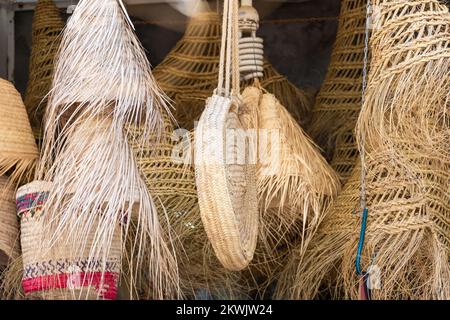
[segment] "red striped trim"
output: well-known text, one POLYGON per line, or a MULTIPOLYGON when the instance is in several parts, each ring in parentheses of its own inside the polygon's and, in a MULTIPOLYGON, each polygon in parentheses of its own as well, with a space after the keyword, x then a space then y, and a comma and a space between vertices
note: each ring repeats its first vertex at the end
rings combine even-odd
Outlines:
POLYGON ((117 286, 118 274, 110 272, 103 273, 99 272, 80 272, 82 273, 68 274, 48 275, 35 278, 23 279, 22 284, 25 293, 28 294, 35 292, 52 290, 53 289, 64 289, 68 288, 69 281, 73 279, 79 279, 79 287, 85 287, 92 286, 98 291, 100 291, 100 297, 109 300, 115 300, 117 297, 117 286))

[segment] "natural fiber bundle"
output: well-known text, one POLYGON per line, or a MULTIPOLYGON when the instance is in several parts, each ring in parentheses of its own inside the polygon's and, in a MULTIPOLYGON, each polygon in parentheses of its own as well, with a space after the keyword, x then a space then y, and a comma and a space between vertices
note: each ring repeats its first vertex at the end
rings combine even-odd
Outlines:
POLYGON ((361 107, 362 73, 364 58, 364 41, 366 17, 366 6, 367 0, 342 0, 341 5, 338 31, 326 77, 318 94, 313 110, 311 123, 308 128, 308 132, 313 139, 324 151, 332 166, 340 176, 343 183, 349 178, 358 153, 354 131, 361 107))
POLYGON ((32 132, 24 104, 19 93, 11 83, 0 78, 0 177, 12 169, 15 169, 10 177, 11 181, 18 181, 31 172, 34 168, 39 155, 37 147, 32 132))
POLYGON ((218 88, 215 94, 207 100, 206 107, 196 128, 195 145, 195 171, 200 210, 204 227, 213 247, 217 257, 226 269, 234 271, 239 271, 246 267, 252 259, 256 244, 258 229, 258 220, 256 186, 256 168, 247 154, 246 143, 246 138, 242 136, 241 131, 249 129, 244 127, 239 118, 245 112, 245 108, 239 108, 242 104, 238 101, 239 89, 238 42, 238 4, 236 0, 225 1, 224 8, 223 30, 227 30, 222 37, 218 88))
POLYGON ((33 21, 32 44, 29 72, 29 78, 24 101, 31 123, 36 138, 40 138, 40 133, 42 125, 42 119, 45 112, 46 101, 46 97, 50 90, 53 74, 54 61, 60 42, 60 35, 64 27, 64 23, 56 6, 53 0, 39 0, 36 5, 33 21))
MULTIPOLYGON (((154 70, 154 74, 160 87, 169 97, 175 101, 175 108, 174 115, 180 127, 190 130, 194 127, 194 121, 198 121, 205 106, 204 102, 210 96, 212 91, 217 87, 217 75, 219 68, 221 33, 220 16, 215 12, 201 12, 191 18, 184 35, 167 56, 154 70)), ((281 100, 283 104, 299 123, 303 124, 307 121, 311 103, 310 95, 297 88, 284 77, 279 74, 268 61, 264 63, 264 76, 261 80, 262 86, 281 100)), ((244 83, 242 87, 246 87, 249 83, 244 83)))
POLYGON ((21 222, 21 236, 23 267, 22 286, 26 297, 34 299, 98 299, 116 299, 121 257, 121 241, 118 227, 112 239, 110 251, 107 256, 89 256, 90 250, 94 240, 94 229, 85 235, 87 239, 85 246, 75 251, 71 241, 80 242, 68 235, 64 236, 65 244, 61 242, 56 246, 43 247, 38 244, 44 239, 43 232, 42 218, 46 213, 42 210, 48 197, 48 192, 51 188, 49 183, 35 181, 20 188, 17 193, 17 209, 21 222))
POLYGON ((0 267, 7 265, 10 260, 16 258, 19 254, 18 242, 19 234, 19 227, 15 209, 14 196, 14 190, 9 185, 8 180, 5 176, 0 176, 0 267))
MULTIPOLYGON (((136 235, 133 239, 128 277, 131 298, 134 298, 136 281, 139 273, 146 273, 156 299, 178 294, 178 281, 176 261, 164 239, 153 200, 147 189, 138 169, 135 157, 127 139, 127 132, 130 127, 137 127, 142 133, 137 143, 144 143, 152 134, 159 136, 163 124, 161 110, 168 112, 163 93, 159 91, 150 70, 150 66, 143 49, 132 29, 122 2, 118 0, 92 1, 82 0, 77 6, 64 31, 59 54, 56 61, 53 85, 47 109, 42 161, 39 172, 39 180, 54 182, 43 210, 52 213, 44 217, 45 234, 52 245, 57 245, 67 231, 75 239, 72 243, 76 252, 88 245, 86 235, 93 233, 93 243, 89 251, 89 257, 108 256, 117 226, 123 238, 128 239, 133 214, 136 222, 136 235)), ((101 274, 107 271, 103 264, 101 274)))
MULTIPOLYGON (((395 1, 377 0, 372 3, 379 10, 373 18, 375 25, 371 38, 372 61, 364 107, 358 122, 358 136, 365 155, 363 182, 366 190, 368 214, 361 268, 368 271, 372 287, 371 294, 374 299, 450 299, 449 224, 450 209, 448 188, 450 179, 450 147, 448 115, 450 56, 448 52, 450 25, 450 15, 447 7, 436 1, 395 1)), ((326 221, 304 256, 298 256, 287 271, 280 293, 294 298, 311 298, 317 294, 321 286, 330 287, 335 297, 358 298, 358 278, 355 268, 355 260, 358 244, 360 223, 353 213, 359 209, 359 180, 361 176, 359 167, 353 174, 343 193, 329 210, 326 221), (297 279, 292 284, 287 278, 291 271, 296 269, 297 279), (326 276, 334 268, 338 273, 337 279, 331 279, 326 276)))

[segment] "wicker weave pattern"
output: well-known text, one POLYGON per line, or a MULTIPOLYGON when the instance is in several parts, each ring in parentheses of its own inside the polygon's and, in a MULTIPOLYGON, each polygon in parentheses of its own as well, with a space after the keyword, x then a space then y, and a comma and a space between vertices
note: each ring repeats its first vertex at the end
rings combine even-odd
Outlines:
POLYGON ((8 171, 15 166, 15 171, 14 175, 19 178, 26 172, 33 168, 38 157, 38 152, 24 104, 19 93, 11 83, 0 78, 0 176, 8 171))
MULTIPOLYGON (((365 138, 366 156, 365 166, 366 176, 367 204, 369 211, 362 265, 363 270, 368 270, 372 264, 380 268, 381 288, 371 291, 374 299, 450 299, 449 236, 450 207, 449 203, 450 159, 449 124, 446 118, 449 90, 448 84, 450 57, 448 50, 450 33, 448 8, 433 0, 390 1, 378 0, 373 2, 379 10, 375 20, 376 26, 371 37, 372 60, 365 106, 358 122, 358 133, 365 138)), ((326 220, 306 254, 293 259, 285 272, 278 294, 295 298, 311 298, 318 294, 320 287, 332 288, 331 294, 338 298, 358 298, 357 277, 354 264, 359 236, 360 219, 354 214, 359 212, 360 165, 353 173, 343 192, 328 211, 326 220), (291 272, 298 274, 293 286, 288 277, 291 272)))
POLYGON ((32 46, 29 71, 29 78, 25 98, 24 100, 35 136, 39 138, 41 136, 40 131, 42 123, 42 118, 45 111, 46 101, 43 100, 50 90, 53 74, 54 59, 59 47, 60 39, 60 34, 64 26, 64 23, 61 17, 58 9, 52 0, 39 0, 36 6, 33 21, 32 46))
POLYGON ((342 0, 338 31, 326 77, 317 97, 313 112, 311 123, 308 132, 324 151, 326 156, 331 162, 332 166, 341 177, 342 182, 346 181, 350 175, 355 161, 358 155, 354 130, 361 107, 362 73, 364 54, 364 47, 366 7, 366 0, 342 0))
POLYGON ((218 258, 225 267, 230 270, 240 270, 246 267, 252 259, 256 244, 258 229, 258 219, 255 176, 256 176, 255 166, 250 164, 229 163, 228 155, 236 156, 238 151, 234 145, 225 145, 225 137, 229 138, 226 130, 242 128, 237 114, 231 110, 233 102, 228 98, 215 95, 208 100, 206 108, 203 113, 196 131, 195 162, 196 182, 199 200, 200 210, 204 226, 218 258))
MULTIPOLYGON (((154 74, 160 86, 167 95, 174 100, 176 109, 174 115, 181 127, 191 130, 194 126, 194 121, 198 121, 205 106, 205 101, 217 86, 217 75, 219 68, 219 63, 221 32, 220 16, 214 12, 202 12, 193 17, 187 27, 185 34, 168 55, 154 70, 154 74)), ((311 95, 304 92, 296 87, 276 71, 270 63, 266 61, 264 65, 264 76, 261 80, 262 86, 275 95, 299 123, 303 124, 308 121, 311 102, 311 95)), ((246 87, 249 83, 244 83, 242 87, 246 87)))
MULTIPOLYGON (((89 260, 88 255, 94 239, 92 233, 88 233, 85 250, 76 250, 80 256, 75 256, 69 237, 52 246, 39 245, 43 240, 43 209, 46 199, 45 195, 50 189, 52 184, 39 181, 35 181, 18 189, 16 197, 18 201, 31 198, 36 199, 23 206, 18 206, 21 219, 21 238, 23 265, 24 270, 23 279, 23 284, 27 294, 32 298, 49 299, 67 299, 71 297, 78 299, 93 299, 102 298, 104 293, 102 290, 111 291, 112 295, 107 298, 113 298, 117 289, 117 281, 120 270, 121 254, 121 248, 120 234, 116 233, 112 242, 110 251, 106 260, 101 257, 89 260), (94 279, 88 276, 82 290, 70 288, 67 283, 60 283, 59 277, 75 276, 79 273, 101 274, 106 277, 111 273, 115 279, 115 288, 106 287, 101 290, 93 283, 94 279), (33 283, 27 292, 26 286, 33 283), (69 242, 64 246, 64 240, 69 242)), ((105 278, 105 285, 109 284, 105 278)))

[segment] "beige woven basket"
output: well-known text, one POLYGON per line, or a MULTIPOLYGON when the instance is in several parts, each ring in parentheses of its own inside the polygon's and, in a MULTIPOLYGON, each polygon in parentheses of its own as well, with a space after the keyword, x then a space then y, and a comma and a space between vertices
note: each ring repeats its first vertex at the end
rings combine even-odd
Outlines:
MULTIPOLYGON (((160 86, 169 97, 175 101, 175 108, 174 115, 180 127, 190 130, 194 128, 194 122, 198 121, 205 106, 205 101, 217 86, 217 73, 219 69, 221 33, 221 23, 219 14, 215 12, 200 12, 191 18, 188 24, 184 35, 167 56, 154 70, 154 75, 160 86)), ((264 76, 261 80, 262 86, 279 98, 282 103, 300 124, 305 124, 309 118, 310 108, 312 104, 312 95, 297 88, 284 77, 278 73, 270 63, 266 61, 264 65, 264 76)), ((243 83, 242 88, 246 87, 250 83, 243 83)))
POLYGON ((32 38, 32 45, 29 70, 29 78, 24 101, 31 123, 35 137, 39 139, 41 135, 42 120, 46 105, 46 96, 50 90, 52 81, 54 61, 60 42, 60 35, 64 27, 64 23, 60 15, 60 13, 53 0, 39 0, 34 11, 32 38))
POLYGON ((19 254, 19 248, 18 244, 19 236, 19 226, 15 208, 14 195, 14 190, 9 185, 8 178, 4 176, 0 176, 0 266, 6 266, 10 260, 16 258, 19 254))
POLYGON ((24 174, 28 173, 33 169, 38 158, 38 152, 24 104, 19 93, 12 84, 8 81, 0 79, 0 177, 11 169, 15 169, 11 179, 14 180, 21 179, 24 174))
POLYGON ((70 235, 50 246, 41 243, 45 240, 42 220, 45 212, 42 211, 51 188, 51 183, 39 181, 35 181, 20 188, 16 194, 17 209, 21 222, 21 238, 23 265, 23 273, 22 286, 27 298, 38 299, 116 299, 121 259, 121 240, 119 232, 114 236, 109 254, 106 260, 101 257, 89 258, 90 247, 93 242, 92 234, 88 235, 85 250, 75 250, 76 246, 72 242, 70 235))
POLYGON ((308 132, 314 140, 324 151, 332 166, 340 176, 343 183, 350 177, 358 152, 354 132, 362 101, 362 73, 364 57, 364 41, 366 17, 366 6, 367 0, 342 0, 341 5, 338 30, 332 53, 327 75, 317 96, 313 110, 311 123, 308 127, 308 132))

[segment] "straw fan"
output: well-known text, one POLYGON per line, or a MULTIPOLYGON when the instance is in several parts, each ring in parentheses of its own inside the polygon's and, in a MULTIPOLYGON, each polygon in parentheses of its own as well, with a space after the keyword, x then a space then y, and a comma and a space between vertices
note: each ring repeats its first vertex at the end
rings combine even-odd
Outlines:
POLYGON ((53 73, 54 61, 60 42, 60 35, 64 27, 64 23, 56 6, 53 0, 39 0, 36 5, 34 13, 32 35, 32 45, 29 70, 29 77, 24 102, 27 108, 34 134, 36 138, 40 139, 41 135, 42 119, 45 112, 46 101, 46 97, 50 90, 53 73))
POLYGON ((246 129, 239 119, 246 114, 239 97, 238 32, 238 4, 236 0, 227 0, 224 5, 223 32, 222 38, 219 77, 217 91, 208 99, 195 133, 195 175, 202 221, 209 239, 219 260, 227 269, 239 271, 248 266, 253 257, 256 244, 258 229, 258 220, 255 173, 255 167, 250 158, 245 137, 241 134, 246 129))
MULTIPOLYGON (((79 258, 86 265, 88 276, 80 285, 98 290, 97 297, 101 299, 105 283, 94 285, 98 273, 103 281, 110 272, 110 260, 115 254, 116 241, 120 241, 120 253, 117 269, 112 272, 121 273, 123 261, 132 261, 124 277, 130 284, 130 298, 136 298, 136 282, 144 272, 152 287, 154 297, 161 298, 178 294, 177 266, 170 248, 164 239, 153 198, 148 192, 137 166, 137 162, 127 138, 128 127, 134 126, 142 130, 142 135, 133 143, 144 144, 152 134, 160 135, 163 125, 161 110, 166 110, 165 98, 156 85, 143 49, 134 33, 132 24, 120 0, 94 1, 81 0, 64 30, 55 66, 53 85, 47 107, 41 164, 38 171, 37 180, 49 183, 47 200, 42 207, 43 213, 39 219, 43 230, 41 243, 33 258, 40 261, 50 249, 64 248, 70 259, 72 268, 64 269, 64 274, 73 278, 86 273, 72 266, 79 258), (132 242, 131 251, 124 251, 125 240, 133 227, 136 232, 132 242)), ((76 298, 84 299, 89 296, 77 294, 76 298)), ((44 286, 45 290, 51 290, 53 286, 44 286)), ((76 287, 68 286, 76 294, 76 287)))
POLYGON ((304 299, 316 297, 321 287, 330 288, 332 297, 369 299, 449 299, 449 220, 450 212, 448 188, 450 163, 449 151, 450 147, 448 115, 450 57, 448 53, 450 27, 448 7, 434 0, 420 0, 400 1, 374 0, 371 5, 379 9, 371 18, 373 26, 369 44, 372 58, 362 112, 359 117, 357 130, 362 162, 355 168, 345 189, 327 213, 326 219, 305 255, 293 259, 286 271, 279 296, 304 299), (292 283, 292 272, 297 275, 292 283), (363 212, 359 218, 355 212, 363 212))
POLYGON ((330 160, 331 165, 339 175, 343 184, 349 178, 358 155, 358 151, 354 131, 361 106, 362 70, 363 66, 364 52, 365 10, 367 0, 342 0, 341 5, 338 30, 331 57, 326 77, 317 96, 315 105, 313 109, 311 122, 308 127, 308 132, 314 140, 324 151, 326 158, 330 160))

